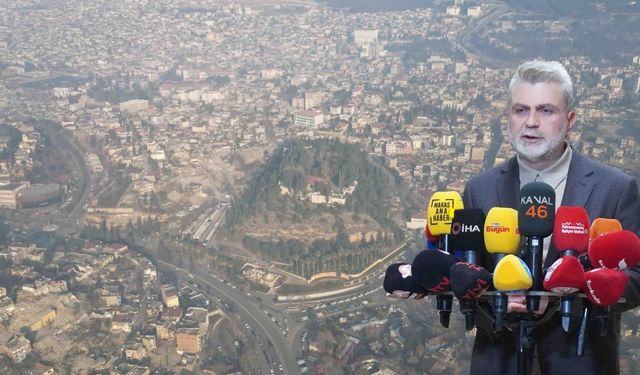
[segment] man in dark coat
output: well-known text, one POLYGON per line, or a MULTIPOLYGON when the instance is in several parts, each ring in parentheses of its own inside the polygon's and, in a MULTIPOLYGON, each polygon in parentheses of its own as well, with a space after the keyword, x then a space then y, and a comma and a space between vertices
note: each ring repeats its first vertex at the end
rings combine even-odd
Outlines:
MULTIPOLYGON (((486 213, 493 207, 518 207, 519 190, 523 185, 533 181, 544 181, 556 191, 556 201, 562 205, 585 207, 591 220, 598 217, 619 219, 623 228, 638 233, 640 229, 640 200, 636 180, 617 169, 583 157, 568 144, 567 140, 576 118, 573 109, 573 88, 570 76, 560 62, 530 61, 522 64, 517 68, 509 86, 510 95, 507 112, 509 139, 517 155, 504 163, 472 178, 466 185, 463 197, 464 207, 481 208, 486 213)), ((577 333, 575 329, 566 334, 561 326, 559 313, 555 313, 552 318, 534 328, 535 349, 534 373, 551 374, 575 373, 582 375, 619 373, 620 316, 623 311, 636 307, 640 302, 640 269, 635 267, 625 271, 630 278, 624 295, 626 303, 613 306, 606 335, 602 336, 594 323, 590 322, 584 357, 576 356, 577 333)), ((509 329, 496 334, 489 319, 479 314, 470 374, 517 374, 515 335, 509 329)), ((525 298, 511 297, 508 308, 510 312, 526 312, 525 298)), ((544 265, 549 266, 558 256, 558 252, 549 249, 549 238, 545 238, 544 265)), ((491 259, 485 253, 484 265, 491 269, 491 259)))

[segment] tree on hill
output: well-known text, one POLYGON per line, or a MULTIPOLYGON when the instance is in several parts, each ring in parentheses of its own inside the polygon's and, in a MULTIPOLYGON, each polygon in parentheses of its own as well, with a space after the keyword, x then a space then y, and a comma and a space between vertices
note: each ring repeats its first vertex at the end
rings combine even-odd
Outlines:
POLYGON ((395 223, 389 213, 391 209, 390 197, 398 182, 392 173, 374 161, 356 145, 323 139, 310 141, 292 140, 284 144, 269 157, 264 166, 251 180, 241 196, 233 201, 226 220, 226 227, 229 232, 240 236, 244 247, 271 259, 288 264, 290 271, 307 277, 315 273, 324 271, 359 272, 384 252, 384 248, 403 239, 404 232, 395 223), (333 238, 285 238, 269 239, 246 234, 243 226, 254 223, 281 227, 286 232, 287 226, 311 221, 316 225, 324 225, 325 233, 333 231, 333 238), (361 220, 361 215, 373 219, 380 233, 375 239, 366 240, 364 233, 361 241, 350 242, 350 233, 343 218, 357 217, 361 220), (345 187, 355 187, 353 193, 347 196, 346 205, 329 206, 312 204, 301 198, 312 192, 328 196, 334 193, 342 193, 345 187), (333 224, 327 221, 332 215, 335 220, 333 224), (289 192, 282 195, 281 190, 289 192))

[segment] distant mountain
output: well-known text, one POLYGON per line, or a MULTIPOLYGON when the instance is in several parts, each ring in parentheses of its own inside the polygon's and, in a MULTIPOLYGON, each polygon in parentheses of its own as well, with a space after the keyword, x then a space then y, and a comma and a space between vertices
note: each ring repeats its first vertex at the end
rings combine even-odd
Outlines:
POLYGON ((359 270, 382 254, 393 244, 402 240, 404 233, 400 227, 400 209, 398 200, 392 198, 397 196, 397 180, 391 172, 373 160, 356 144, 347 144, 332 140, 292 140, 280 146, 267 161, 263 169, 253 177, 242 196, 234 201, 227 216, 227 231, 248 251, 256 253, 263 257, 289 264, 292 272, 307 276, 314 273, 326 271, 354 272, 359 270), (310 256, 319 261, 307 267, 294 263, 310 256))

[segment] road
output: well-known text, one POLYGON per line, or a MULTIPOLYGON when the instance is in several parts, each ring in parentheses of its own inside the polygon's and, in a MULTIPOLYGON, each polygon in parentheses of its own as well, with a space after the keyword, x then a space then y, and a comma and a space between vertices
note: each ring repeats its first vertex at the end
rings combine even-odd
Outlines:
POLYGON ((452 41, 456 46, 464 50, 467 54, 472 55, 477 57, 488 65, 497 68, 506 68, 510 67, 510 64, 483 53, 482 51, 478 50, 474 44, 470 42, 472 36, 479 33, 498 19, 504 16, 513 13, 508 6, 500 4, 491 4, 490 9, 487 13, 482 15, 479 19, 474 22, 472 22, 460 33, 456 39, 452 41))
POLYGON ((201 268, 194 270, 190 278, 189 272, 172 264, 158 260, 157 266, 158 270, 172 271, 179 275, 182 279, 187 279, 191 278, 201 285, 211 288, 219 296, 223 299, 229 301, 234 301, 230 308, 237 308, 242 317, 242 320, 247 322, 253 328, 258 337, 263 336, 267 345, 264 350, 268 353, 268 349, 273 348, 278 359, 277 369, 279 364, 282 364, 283 374, 300 374, 297 364, 289 348, 289 344, 284 338, 275 324, 264 312, 260 310, 259 306, 244 294, 230 286, 219 280, 214 278, 208 270, 201 268), (269 341, 273 346, 268 345, 269 341))

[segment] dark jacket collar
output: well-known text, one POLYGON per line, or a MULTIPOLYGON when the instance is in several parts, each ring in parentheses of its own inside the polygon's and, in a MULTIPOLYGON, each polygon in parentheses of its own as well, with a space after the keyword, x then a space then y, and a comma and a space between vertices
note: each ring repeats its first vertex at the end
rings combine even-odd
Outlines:
MULTIPOLYGON (((574 148, 573 150, 562 203, 561 204, 567 206, 575 206, 584 207, 593 189, 595 181, 590 178, 595 171, 589 160, 582 156, 574 148)), ((498 199, 500 206, 517 208, 520 188, 519 175, 519 166, 516 157, 513 157, 499 167, 501 172, 498 182, 496 186, 498 199)))

